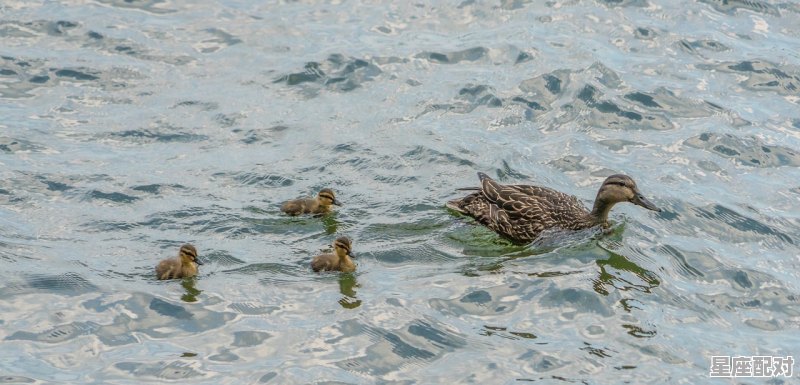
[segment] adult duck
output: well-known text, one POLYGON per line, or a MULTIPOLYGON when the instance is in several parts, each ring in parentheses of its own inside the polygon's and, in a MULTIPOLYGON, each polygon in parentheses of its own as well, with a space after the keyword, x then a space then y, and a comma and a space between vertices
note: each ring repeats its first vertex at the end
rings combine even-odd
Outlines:
POLYGON ((483 173, 478 172, 481 187, 468 189, 477 191, 462 198, 449 201, 445 206, 460 213, 474 218, 480 223, 516 243, 527 243, 533 241, 545 230, 579 230, 599 226, 609 228, 608 215, 614 205, 621 202, 628 202, 655 211, 662 211, 640 193, 633 179, 626 175, 618 174, 609 176, 603 183, 598 192, 591 212, 576 197, 546 187, 526 185, 502 185, 483 173))

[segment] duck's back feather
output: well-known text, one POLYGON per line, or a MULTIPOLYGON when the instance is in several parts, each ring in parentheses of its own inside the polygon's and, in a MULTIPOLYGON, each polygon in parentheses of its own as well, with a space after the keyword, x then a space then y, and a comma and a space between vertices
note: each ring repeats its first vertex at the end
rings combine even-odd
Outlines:
POLYGON ((526 185, 501 185, 483 173, 479 173, 481 184, 480 190, 465 197, 448 202, 447 207, 472 217, 482 224, 515 242, 528 242, 534 239, 545 229, 553 229, 576 230, 593 226, 587 219, 589 213, 577 198, 546 187, 526 185))

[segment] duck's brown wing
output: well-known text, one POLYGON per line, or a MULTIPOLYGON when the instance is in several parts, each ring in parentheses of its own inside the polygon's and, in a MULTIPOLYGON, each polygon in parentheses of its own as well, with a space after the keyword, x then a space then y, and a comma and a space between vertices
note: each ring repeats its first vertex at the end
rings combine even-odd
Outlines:
POLYGON ((574 196, 545 187, 528 185, 501 185, 485 174, 479 173, 481 180, 481 191, 488 200, 504 210, 508 211, 515 217, 546 217, 552 214, 556 216, 579 213, 584 214, 586 210, 579 200, 574 196))
POLYGON ((556 191, 551 189, 536 186, 516 185, 502 185, 486 175, 482 173, 478 173, 481 183, 481 193, 485 196, 488 201, 509 212, 515 217, 535 217, 545 214, 545 201, 554 194, 561 194, 556 191))
MULTIPOLYGON (((471 217, 488 228, 516 242, 526 242, 532 240, 542 230, 535 222, 531 223, 519 219, 519 215, 511 212, 500 206, 494 200, 506 193, 505 186, 493 183, 486 186, 488 193, 483 192, 483 187, 471 189, 477 191, 462 198, 449 201, 446 205, 449 208, 471 217)), ((486 174, 478 174, 484 177, 486 174)))
POLYGON ((527 217, 532 216, 537 216, 551 219, 557 222, 562 222, 584 217, 588 212, 584 206, 577 197, 548 188, 539 186, 519 185, 511 185, 507 187, 517 190, 518 193, 508 195, 508 199, 524 202, 525 209, 519 210, 520 214, 527 217))
POLYGON ((544 229, 553 228, 572 229, 576 220, 584 218, 588 212, 576 197, 546 187, 526 185, 501 185, 483 173, 478 173, 481 180, 481 192, 490 205, 497 206, 497 214, 492 214, 492 220, 498 221, 497 226, 502 228, 504 233, 513 235, 513 238, 520 240, 532 240, 544 229))
POLYGON ((488 203, 490 221, 483 222, 486 226, 504 236, 516 242, 528 242, 536 238, 540 232, 544 230, 544 226, 538 221, 531 221, 525 220, 525 217, 521 217, 515 212, 502 209, 497 205, 492 203, 488 203))

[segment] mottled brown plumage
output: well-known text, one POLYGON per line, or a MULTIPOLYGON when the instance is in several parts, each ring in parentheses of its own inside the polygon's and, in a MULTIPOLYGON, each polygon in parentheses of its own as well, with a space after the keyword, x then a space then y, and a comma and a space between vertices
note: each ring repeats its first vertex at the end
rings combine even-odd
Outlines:
POLYGON ((282 204, 281 210, 285 213, 292 216, 303 214, 323 214, 329 212, 331 208, 331 205, 341 205, 339 201, 336 198, 333 190, 326 188, 321 190, 315 198, 302 198, 288 201, 282 204))
POLYGON ((194 246, 190 244, 185 244, 181 247, 177 257, 163 260, 156 266, 156 273, 157 279, 162 280, 189 277, 196 276, 198 271, 197 266, 203 264, 197 257, 197 252, 194 246))
POLYGON ((661 211, 640 193, 635 183, 630 177, 620 174, 609 176, 603 183, 599 190, 592 210, 588 211, 576 197, 546 187, 523 185, 501 185, 483 173, 478 173, 481 183, 478 191, 460 199, 449 201, 447 207, 474 218, 479 222, 503 236, 517 243, 525 243, 535 240, 543 230, 579 230, 599 226, 608 227, 608 213, 615 204, 621 202, 629 202, 656 211, 661 211))
POLYGON ((334 252, 315 256, 311 263, 312 270, 316 272, 323 271, 334 271, 351 272, 355 271, 356 266, 352 259, 351 242, 348 237, 338 237, 333 243, 334 252))

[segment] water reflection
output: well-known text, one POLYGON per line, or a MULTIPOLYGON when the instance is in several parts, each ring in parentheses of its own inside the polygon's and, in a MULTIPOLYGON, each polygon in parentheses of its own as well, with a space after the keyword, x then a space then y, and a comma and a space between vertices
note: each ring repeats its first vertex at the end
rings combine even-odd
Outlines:
MULTIPOLYGON (((485 238, 475 238, 466 240, 473 243, 463 248, 462 253, 466 255, 478 255, 484 258, 474 259, 462 267, 462 274, 469 277, 476 277, 485 272, 490 274, 502 272, 506 264, 511 261, 552 253, 563 254, 570 254, 570 250, 577 248, 592 247, 599 238, 619 233, 621 238, 622 226, 617 226, 604 230, 596 227, 578 231, 568 231, 551 229, 543 231, 539 238, 527 245, 515 245, 492 232, 485 238)), ((569 272, 554 272, 526 273, 532 276, 553 276, 573 274, 569 272)))
POLYGON ((339 223, 336 219, 336 212, 332 212, 321 216, 321 220, 323 225, 325 229, 325 233, 329 235, 335 234, 338 229, 339 223))
POLYGON ((341 273, 338 279, 340 291, 340 293, 345 296, 338 301, 343 308, 349 309, 353 309, 357 308, 361 305, 362 301, 356 298, 357 293, 354 289, 360 287, 356 279, 356 275, 352 273, 341 273))
POLYGON ((203 291, 196 288, 197 277, 187 277, 182 280, 181 285, 186 291, 186 293, 182 295, 181 299, 185 302, 194 302, 198 301, 196 297, 203 291))
POLYGON ((603 249, 610 256, 606 259, 595 261, 600 269, 598 276, 593 285, 595 291, 600 294, 605 295, 609 294, 608 287, 624 290, 632 289, 648 293, 654 288, 658 286, 660 282, 653 273, 639 266, 622 255, 603 249), (623 272, 627 272, 632 273, 644 283, 636 283, 623 277, 623 272))

